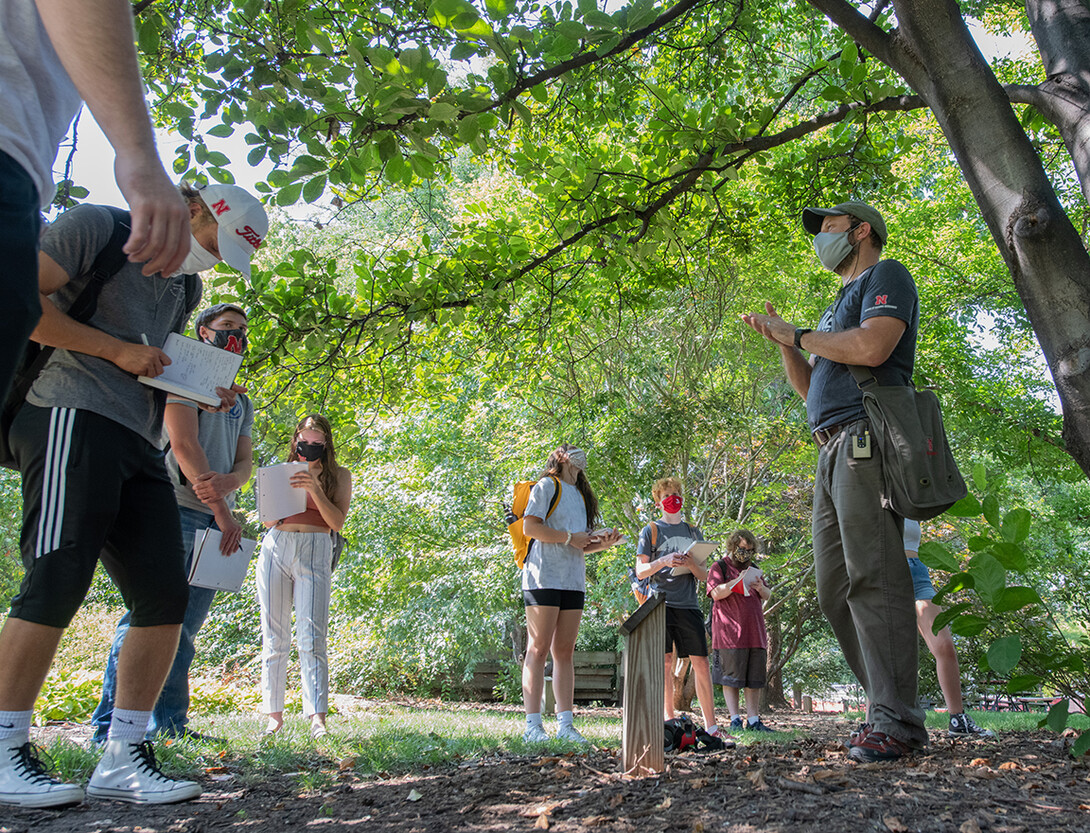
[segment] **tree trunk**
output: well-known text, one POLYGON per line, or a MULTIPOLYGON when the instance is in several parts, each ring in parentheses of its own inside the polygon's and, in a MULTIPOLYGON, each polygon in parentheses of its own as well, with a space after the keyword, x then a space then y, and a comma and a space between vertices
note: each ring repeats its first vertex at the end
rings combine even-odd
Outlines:
POLYGON ((766 667, 767 675, 766 687, 762 689, 759 707, 762 712, 770 708, 775 709, 784 709, 788 707, 783 688, 783 662, 781 657, 783 645, 781 619, 779 611, 766 618, 766 628, 768 636, 768 650, 766 667))
POLYGON ((978 49, 954 0, 892 0, 901 29, 889 36, 842 0, 809 0, 883 62, 899 73, 930 107, 946 137, 1010 273, 1051 370, 1062 407, 1066 450, 1090 477, 1090 255, 1061 205, 1033 146, 1019 122, 1005 93, 978 49))
POLYGON ((675 660, 671 683, 673 694, 673 705, 676 712, 692 712, 692 702, 696 694, 695 687, 695 680, 691 672, 691 664, 688 658, 675 660))
MULTIPOLYGON (((1085 0, 1027 0, 1026 7, 1031 30, 1039 51, 1047 80, 1036 88, 1041 94, 1029 101, 1058 129, 1070 154, 1079 177, 1084 198, 1090 203, 1090 4, 1085 0)), ((1023 101, 1018 96, 1012 96, 1012 100, 1023 101)))

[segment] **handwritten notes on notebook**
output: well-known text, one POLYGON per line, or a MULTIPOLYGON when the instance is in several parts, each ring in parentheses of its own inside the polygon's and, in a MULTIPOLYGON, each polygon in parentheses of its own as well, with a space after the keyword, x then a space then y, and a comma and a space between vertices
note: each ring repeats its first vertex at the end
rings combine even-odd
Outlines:
POLYGON ((162 375, 153 378, 144 376, 137 377, 144 384, 214 407, 221 405, 220 397, 214 392, 217 387, 231 388, 242 362, 243 356, 176 333, 170 333, 162 349, 171 360, 171 364, 165 366, 162 375))

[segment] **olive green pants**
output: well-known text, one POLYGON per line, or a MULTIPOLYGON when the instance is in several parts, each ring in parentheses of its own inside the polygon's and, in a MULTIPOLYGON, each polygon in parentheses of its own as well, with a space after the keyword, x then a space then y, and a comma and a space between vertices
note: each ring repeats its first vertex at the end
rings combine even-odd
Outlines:
POLYGON ((918 644, 913 589, 903 545, 903 519, 882 507, 882 462, 876 449, 870 459, 852 459, 850 439, 869 425, 865 419, 854 424, 821 448, 816 472, 812 522, 818 600, 835 633, 847 663, 864 688, 869 700, 868 721, 874 728, 915 748, 927 743, 923 711, 917 707, 918 644))

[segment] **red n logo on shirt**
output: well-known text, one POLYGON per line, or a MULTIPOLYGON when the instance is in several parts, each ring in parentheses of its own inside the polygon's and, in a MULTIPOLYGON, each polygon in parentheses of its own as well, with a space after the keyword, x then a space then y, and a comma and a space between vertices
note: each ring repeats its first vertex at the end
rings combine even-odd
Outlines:
POLYGON ((875 299, 875 306, 882 305, 886 305, 888 302, 888 295, 877 295, 875 299))

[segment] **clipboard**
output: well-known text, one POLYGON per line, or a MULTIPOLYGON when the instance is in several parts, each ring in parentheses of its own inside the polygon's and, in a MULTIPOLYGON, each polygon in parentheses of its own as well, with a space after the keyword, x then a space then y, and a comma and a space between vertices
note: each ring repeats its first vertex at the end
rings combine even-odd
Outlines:
MULTIPOLYGON (((719 542, 699 541, 693 543, 688 550, 694 562, 701 566, 705 566, 710 555, 719 547, 719 542)), ((691 572, 688 568, 682 567, 672 567, 671 574, 676 576, 691 572)))
POLYGON ((210 528, 197 531, 194 540, 194 549, 188 583, 197 587, 234 592, 240 592, 251 559, 257 544, 256 540, 242 538, 236 551, 226 557, 220 550, 223 532, 210 528))

